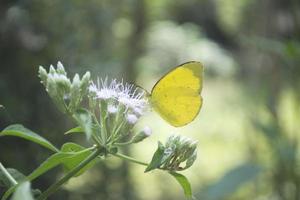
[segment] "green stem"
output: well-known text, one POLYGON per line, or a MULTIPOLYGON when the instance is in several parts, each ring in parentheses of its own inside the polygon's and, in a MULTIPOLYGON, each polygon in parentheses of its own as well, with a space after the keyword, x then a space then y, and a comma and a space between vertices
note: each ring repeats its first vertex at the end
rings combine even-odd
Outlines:
POLYGON ((122 143, 114 143, 114 145, 119 146, 124 146, 132 144, 132 143, 131 139, 130 141, 122 143))
POLYGON ((128 161, 142 165, 146 166, 150 165, 148 163, 137 160, 133 158, 119 153, 114 153, 116 154, 111 154, 122 159, 128 160, 128 161))
POLYGON ((18 183, 17 182, 6 169, 2 164, 0 161, 0 171, 2 171, 6 178, 10 181, 13 186, 17 185, 18 183))
POLYGON ((100 120, 101 126, 100 124, 101 132, 101 139, 103 140, 103 144, 102 144, 105 148, 107 144, 107 135, 108 137, 107 132, 106 121, 107 117, 106 114, 108 114, 104 111, 107 109, 107 105, 102 101, 100 103, 100 120))
POLYGON ((77 166, 74 168, 69 172, 61 179, 57 182, 53 184, 44 192, 36 199, 38 200, 43 200, 45 199, 49 196, 55 192, 66 182, 76 174, 84 167, 97 157, 102 151, 103 150, 99 148, 98 147, 96 151, 95 151, 84 160, 77 166))

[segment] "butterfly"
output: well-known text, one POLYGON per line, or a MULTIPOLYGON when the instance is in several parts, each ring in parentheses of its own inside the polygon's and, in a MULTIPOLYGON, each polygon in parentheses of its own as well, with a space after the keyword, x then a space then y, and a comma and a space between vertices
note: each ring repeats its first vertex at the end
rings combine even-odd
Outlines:
POLYGON ((195 61, 191 61, 180 65, 176 67, 163 76, 153 87, 151 93, 151 103, 155 111, 165 120, 172 125, 176 127, 180 127, 185 125, 191 122, 195 119, 199 112, 201 108, 203 100, 202 99, 201 94, 203 78, 203 65, 199 62, 195 61))

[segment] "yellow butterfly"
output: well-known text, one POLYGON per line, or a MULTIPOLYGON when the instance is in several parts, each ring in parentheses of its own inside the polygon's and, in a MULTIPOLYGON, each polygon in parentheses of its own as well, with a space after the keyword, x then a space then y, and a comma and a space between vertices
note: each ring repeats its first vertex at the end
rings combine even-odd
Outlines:
POLYGON ((200 95, 202 89, 203 71, 203 66, 200 62, 192 61, 178 66, 166 74, 156 83, 151 92, 151 102, 153 107, 155 111, 159 113, 161 117, 174 126, 177 127, 183 126, 193 121, 198 114, 202 105, 202 98, 200 95))

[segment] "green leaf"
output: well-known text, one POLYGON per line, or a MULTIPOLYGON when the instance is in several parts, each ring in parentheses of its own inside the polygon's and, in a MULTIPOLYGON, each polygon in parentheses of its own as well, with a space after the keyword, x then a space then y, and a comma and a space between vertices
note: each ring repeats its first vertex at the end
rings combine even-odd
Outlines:
MULTIPOLYGON (((18 182, 20 182, 26 179, 26 176, 17 170, 12 168, 6 168, 6 169, 11 176, 18 182)), ((4 187, 9 188, 13 186, 12 184, 3 173, 4 172, 0 171, 0 186, 4 187)))
POLYGON ((14 194, 13 195, 12 200, 34 200, 34 198, 32 194, 31 195, 31 191, 30 182, 26 181, 27 182, 23 182, 18 185, 16 189, 14 194))
POLYGON ((84 133, 84 130, 79 126, 77 127, 75 127, 71 129, 64 133, 66 135, 74 133, 84 133))
POLYGON ((19 124, 13 124, 15 125, 11 125, 6 128, 1 132, 0 131, 0 136, 13 136, 20 137, 27 140, 34 142, 55 152, 58 152, 59 150, 47 140, 35 133, 30 130, 19 124))
MULTIPOLYGON (((77 144, 73 143, 68 143, 64 144, 61 150, 62 152, 69 153, 73 153, 73 156, 67 157, 63 162, 64 168, 66 171, 67 172, 71 170, 88 157, 92 152, 91 150, 88 150, 81 146, 77 144)), ((79 171, 75 176, 78 176, 85 172, 87 170, 91 168, 91 167, 99 160, 95 159, 79 171)))
POLYGON ((56 153, 51 156, 46 160, 36 169, 27 177, 29 181, 30 180, 31 181, 35 179, 49 170, 63 163, 66 158, 73 156, 73 154, 71 153, 57 152, 59 153, 56 153))
POLYGON ((186 198, 191 199, 193 198, 191 186, 188 180, 184 175, 174 172, 169 172, 178 182, 181 186, 184 191, 184 193, 186 197, 186 198))
MULTIPOLYGON (((56 153, 51 156, 46 160, 36 169, 29 175, 27 176, 27 180, 32 181, 43 174, 55 167, 59 165, 64 165, 64 166, 67 171, 70 170, 76 166, 82 161, 89 155, 91 151, 74 143, 67 143, 62 146, 62 147, 60 152, 56 153)), ((1 200, 6 200, 15 189, 17 187, 12 187, 6 191, 1 200)), ((76 175, 78 175, 82 173, 89 168, 94 165, 96 161, 93 161, 84 168, 76 175)))
MULTIPOLYGON (((35 170, 26 178, 31 181, 43 174, 49 170, 61 164, 65 167, 66 171, 68 171, 74 168, 75 167, 82 161, 92 153, 89 149, 86 149, 83 147, 74 143, 67 143, 62 146, 62 147, 60 152, 56 153, 51 156, 45 161, 35 170)), ((76 175, 78 175, 82 173, 89 168, 94 164, 96 163, 91 162, 76 175)))
POLYGON ((89 140, 92 135, 92 118, 90 112, 85 109, 79 109, 75 112, 74 116, 77 122, 85 133, 89 140))
POLYGON ((165 149, 163 145, 159 142, 158 143, 158 147, 156 151, 153 156, 151 161, 145 170, 145 173, 155 169, 159 167, 161 164, 162 160, 164 156, 164 151, 165 149))
POLYGON ((1 199, 2 200, 7 200, 10 195, 14 192, 18 185, 16 185, 14 186, 9 188, 4 194, 1 199))
POLYGON ((246 183, 253 180, 262 170, 262 169, 259 165, 250 163, 246 163, 241 165, 234 168, 226 173, 221 179, 204 189, 201 193, 200 199, 212 200, 216 200, 223 199, 234 193, 235 191, 246 183))

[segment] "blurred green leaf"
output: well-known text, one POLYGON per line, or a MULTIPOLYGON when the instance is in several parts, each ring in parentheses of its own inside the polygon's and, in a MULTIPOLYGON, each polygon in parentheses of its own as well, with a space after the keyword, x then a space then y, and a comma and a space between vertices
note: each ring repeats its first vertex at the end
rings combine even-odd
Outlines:
MULTIPOLYGON (((61 150, 63 152, 68 153, 72 153, 75 155, 65 158, 63 162, 64 168, 66 171, 67 172, 73 169, 74 168, 81 162, 89 156, 92 152, 91 150, 84 151, 85 149, 85 148, 77 144, 73 143, 68 143, 64 144, 61 150)), ((79 171, 75 176, 79 176, 94 165, 95 165, 98 160, 96 159, 95 159, 79 171)))
POLYGON ((267 125, 264 124, 260 121, 258 119, 252 118, 251 120, 253 125, 259 130, 260 130, 260 131, 268 140, 273 141, 277 139, 278 139, 279 134, 278 131, 278 127, 272 123, 267 125))
MULTIPOLYGON (((12 168, 6 168, 6 169, 11 176, 18 182, 19 182, 26 179, 26 176, 17 170, 12 168)), ((0 186, 8 188, 13 186, 12 184, 3 173, 4 172, 0 171, 0 186)))
POLYGON ((55 152, 58 152, 59 150, 47 140, 37 134, 26 128, 22 125, 18 124, 13 124, 15 125, 11 125, 6 128, 1 132, 0 131, 0 136, 13 136, 20 137, 27 140, 31 141, 49 149, 55 152))
POLYGON ((153 156, 151 161, 145 170, 145 172, 148 172, 157 168, 161 165, 162 160, 164 156, 164 151, 165 149, 163 145, 159 142, 158 143, 158 147, 153 156))
MULTIPOLYGON (((90 154, 89 150, 85 151, 84 147, 79 146, 81 145, 77 145, 74 143, 67 143, 62 147, 62 151, 56 153, 51 156, 46 160, 36 169, 29 175, 27 176, 27 180, 31 181, 35 179, 48 171, 53 168, 61 164, 64 165, 65 169, 69 170, 76 166, 78 164, 90 154)), ((16 188, 17 187, 12 187, 3 195, 2 200, 6 200, 10 195, 16 188)), ((82 173, 94 164, 93 162, 78 173, 82 173)))
POLYGON ((18 185, 16 185, 14 186, 9 188, 4 194, 1 198, 1 200, 7 200, 10 195, 14 192, 18 185))
POLYGON ((79 127, 75 127, 71 129, 64 133, 66 135, 74 133, 84 133, 84 129, 83 131, 82 127, 78 126, 79 127))
POLYGON ((75 112, 74 116, 77 122, 80 126, 86 135, 88 139, 92 136, 92 119, 91 115, 88 110, 84 109, 79 109, 75 112))
POLYGON ((250 163, 245 163, 247 164, 244 164, 234 168, 225 174, 220 180, 204 189, 201 194, 200 199, 213 200, 218 200, 223 199, 229 195, 232 194, 239 188, 244 184, 250 181, 254 180, 254 179, 262 170, 262 169, 259 165, 250 163))
POLYGON ((189 199, 193 198, 192 193, 191 185, 190 184, 188 180, 184 175, 174 172, 170 172, 170 173, 178 182, 181 186, 184 191, 185 196, 189 199))
POLYGON ((58 165, 63 163, 65 159, 74 155, 75 154, 69 153, 60 152, 56 153, 51 156, 46 160, 36 169, 27 177, 29 181, 30 180, 31 181, 43 174, 49 170, 57 166, 58 165))
MULTIPOLYGON (((51 156, 45 161, 35 170, 26 178, 31 181, 43 174, 49 170, 61 164, 65 167, 66 171, 68 171, 74 168, 75 167, 82 161, 92 153, 91 150, 86 149, 83 147, 74 143, 67 143, 62 146, 61 151, 51 156)), ((96 163, 92 162, 91 163, 81 170, 77 175, 77 176, 81 174, 96 163)))
POLYGON ((31 191, 30 182, 26 181, 27 182, 20 183, 17 187, 14 194, 13 193, 12 200, 34 200, 34 198, 32 194, 31 195, 31 191))

